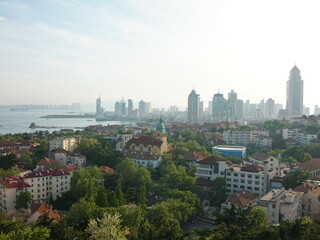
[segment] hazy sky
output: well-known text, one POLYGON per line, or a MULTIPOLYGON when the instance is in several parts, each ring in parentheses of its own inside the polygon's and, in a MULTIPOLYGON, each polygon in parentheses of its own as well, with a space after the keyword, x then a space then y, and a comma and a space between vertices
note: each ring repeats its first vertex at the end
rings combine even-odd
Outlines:
POLYGON ((176 105, 182 107, 187 107, 187 98, 193 87, 207 106, 208 102, 218 90, 225 95, 233 88, 238 94, 238 98, 258 102, 262 99, 274 98, 277 103, 285 104, 286 83, 291 69, 296 62, 304 81, 304 104, 311 107, 312 114, 314 104, 320 104, 319 98, 320 14, 320 1, 270 0, 199 0, 82 0, 0 0, 0 104, 70 104, 74 102, 93 102, 100 95, 103 101, 133 98, 136 107, 139 100, 151 101, 153 107, 176 105))

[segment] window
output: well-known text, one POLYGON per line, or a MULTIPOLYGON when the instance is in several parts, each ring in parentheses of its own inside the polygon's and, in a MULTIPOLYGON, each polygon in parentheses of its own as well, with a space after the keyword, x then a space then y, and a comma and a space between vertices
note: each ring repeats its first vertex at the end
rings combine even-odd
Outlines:
POLYGON ((230 178, 226 178, 226 181, 231 181, 231 179, 230 178))
POLYGON ((226 184, 227 187, 231 187, 231 184, 226 184))
POLYGON ((236 185, 233 185, 234 188, 238 188, 238 185, 234 184, 236 185))
POLYGON ((241 183, 245 183, 245 179, 244 181, 242 178, 241 183))
POLYGON ((238 179, 233 179, 233 182, 238 182, 238 179))
POLYGON ((241 177, 244 178, 245 176, 245 174, 241 174, 241 177))
POLYGON ((260 181, 255 181, 255 184, 258 185, 260 184, 260 181))
POLYGON ((238 176, 238 173, 236 173, 232 174, 236 177, 238 176))
POLYGON ((248 178, 252 178, 252 175, 250 174, 248 174, 248 178))
POLYGON ((255 175, 255 179, 259 179, 261 177, 259 175, 255 175))
POLYGON ((252 180, 248 180, 248 184, 252 184, 252 180))
POLYGON ((272 204, 272 208, 275 208, 276 206, 276 204, 272 204))
POLYGON ((248 186, 247 189, 250 190, 253 188, 250 186, 248 186))
POLYGON ((245 186, 244 185, 240 185, 240 189, 245 189, 245 186))
POLYGON ((260 191, 260 188, 256 187, 253 189, 256 191, 260 191))

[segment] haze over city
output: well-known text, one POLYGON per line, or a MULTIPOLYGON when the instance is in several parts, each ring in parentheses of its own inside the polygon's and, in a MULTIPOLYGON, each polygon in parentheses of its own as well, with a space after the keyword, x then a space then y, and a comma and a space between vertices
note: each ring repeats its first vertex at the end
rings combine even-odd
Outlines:
POLYGON ((53 0, 45 1, 9 1, 1 0, 0 5, 0 75, 1 85, 0 104, 69 104, 73 102, 93 102, 100 95, 103 101, 133 99, 136 103, 142 99, 152 102, 154 108, 176 105, 183 109, 187 108, 187 96, 194 87, 207 108, 208 102, 218 90, 225 95, 232 89, 238 93, 238 98, 252 102, 259 102, 263 99, 273 98, 277 102, 285 105, 286 93, 286 83, 291 69, 296 64, 300 70, 304 84, 304 105, 311 107, 318 103, 318 63, 317 58, 320 54, 319 42, 320 38, 316 30, 320 21, 318 1, 256 1, 252 0, 236 1, 171 1, 167 0, 155 1, 76 1, 53 0))

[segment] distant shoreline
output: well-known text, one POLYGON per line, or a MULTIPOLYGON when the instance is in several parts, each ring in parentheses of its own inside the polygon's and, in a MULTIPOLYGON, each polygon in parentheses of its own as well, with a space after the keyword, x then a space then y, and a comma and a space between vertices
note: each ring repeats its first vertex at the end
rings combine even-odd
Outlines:
POLYGON ((47 115, 39 117, 41 118, 96 118, 96 115, 92 114, 88 114, 72 115, 61 115, 57 114, 59 115, 47 115))

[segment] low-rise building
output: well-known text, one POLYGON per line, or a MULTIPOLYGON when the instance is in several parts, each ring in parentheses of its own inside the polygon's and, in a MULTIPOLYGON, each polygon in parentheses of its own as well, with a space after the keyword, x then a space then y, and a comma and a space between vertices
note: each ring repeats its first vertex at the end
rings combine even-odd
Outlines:
POLYGON ((263 153, 259 153, 257 152, 250 156, 249 157, 249 161, 254 164, 265 167, 268 169, 266 170, 270 172, 272 171, 276 171, 276 176, 279 177, 280 175, 280 161, 276 158, 271 155, 263 153))
POLYGON ((320 174, 320 158, 315 158, 317 159, 313 159, 313 160, 298 164, 298 167, 309 172, 310 173, 312 178, 318 177, 320 174))
POLYGON ((217 152, 221 153, 222 156, 233 156, 235 157, 242 158, 246 156, 246 147, 242 146, 224 145, 218 145, 212 148, 212 153, 217 152))
POLYGON ((135 162, 137 166, 140 166, 150 168, 154 168, 152 169, 159 167, 162 160, 162 157, 160 156, 156 153, 151 152, 135 151, 131 151, 126 154, 126 156, 130 158, 135 162))
POLYGON ((197 162, 197 169, 195 173, 195 177, 198 178, 203 178, 211 180, 215 180, 218 177, 225 177, 225 173, 228 168, 233 165, 232 164, 232 163, 228 161, 225 161, 223 158, 215 156, 210 156, 197 162))
POLYGON ((252 132, 250 131, 245 131, 237 129, 233 130, 232 128, 232 130, 228 130, 223 132, 223 139, 227 144, 240 145, 246 146, 250 143, 252 142, 252 132))
POLYGON ((39 221, 45 220, 54 222, 58 222, 60 220, 60 216, 56 211, 52 210, 52 205, 50 205, 46 203, 39 203, 37 204, 32 204, 30 207, 30 213, 31 215, 27 220, 28 223, 33 223, 39 221))
POLYGON ((275 225, 279 223, 280 219, 280 214, 283 220, 286 220, 293 223, 296 219, 302 215, 302 201, 301 196, 302 198, 303 193, 290 190, 279 189, 275 189, 262 196, 256 205, 262 207, 266 211, 270 224, 275 225))
POLYGON ((240 190, 228 196, 227 200, 223 203, 222 202, 221 207, 222 209, 226 208, 230 208, 233 205, 235 205, 241 208, 246 209, 250 207, 256 206, 257 196, 257 194, 250 192, 252 191, 244 190, 240 190))
POLYGON ((315 219, 319 216, 320 212, 320 187, 316 184, 310 182, 306 182, 293 189, 293 190, 298 192, 302 192, 303 193, 302 198, 302 216, 307 216, 312 218, 315 219))

